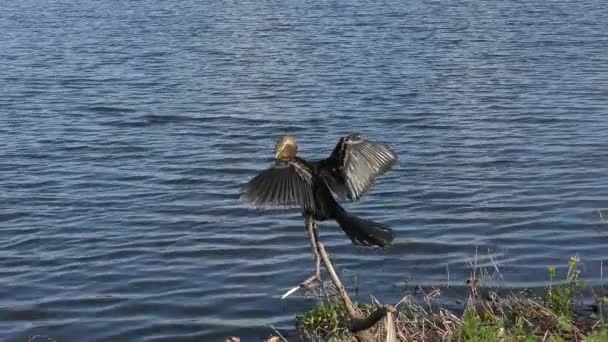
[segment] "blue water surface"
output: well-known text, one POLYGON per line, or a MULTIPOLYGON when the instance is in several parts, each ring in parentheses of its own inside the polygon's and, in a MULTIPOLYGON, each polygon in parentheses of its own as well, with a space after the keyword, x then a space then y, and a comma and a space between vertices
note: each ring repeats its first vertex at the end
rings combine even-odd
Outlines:
POLYGON ((392 225, 398 235, 394 246, 386 251, 353 247, 333 221, 320 223, 321 235, 349 287, 357 277, 361 301, 372 294, 391 304, 403 295, 401 284, 445 285, 448 271, 453 286, 464 285, 468 260, 478 251, 481 265, 499 264, 504 287, 534 287, 546 284, 548 266, 563 266, 573 254, 583 259, 583 277, 595 286, 601 283, 600 263, 608 259, 608 225, 597 212, 608 207, 608 10, 606 1, 476 0, 452 1, 228 1, 4 0, 0 18, 0 341, 25 341, 36 333, 62 341, 221 341, 230 335, 256 342, 272 333, 271 325, 293 337, 294 316, 316 302, 296 297, 281 302, 280 295, 310 275, 313 263, 300 213, 260 213, 237 201, 239 186, 268 165, 276 138, 287 131, 298 135, 302 155, 312 159, 326 157, 339 137, 352 132, 390 143, 401 158, 399 167, 382 177, 360 203, 345 206, 356 214, 392 225))

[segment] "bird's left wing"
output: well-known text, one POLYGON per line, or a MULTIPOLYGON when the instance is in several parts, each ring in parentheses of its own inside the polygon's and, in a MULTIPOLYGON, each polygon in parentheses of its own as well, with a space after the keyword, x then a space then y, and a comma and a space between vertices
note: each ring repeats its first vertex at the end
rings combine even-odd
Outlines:
POLYGON ((256 208, 263 209, 278 209, 301 208, 305 210, 314 209, 313 183, 313 179, 311 171, 306 165, 298 161, 291 161, 289 162, 277 162, 270 168, 261 172, 242 187, 241 194, 241 200, 253 204, 256 208))
POLYGON ((355 201, 370 188, 376 178, 390 169, 398 160, 397 155, 390 149, 388 145, 363 139, 358 135, 354 134, 340 139, 329 158, 319 162, 320 168, 320 175, 328 186, 337 197, 346 198, 355 201))

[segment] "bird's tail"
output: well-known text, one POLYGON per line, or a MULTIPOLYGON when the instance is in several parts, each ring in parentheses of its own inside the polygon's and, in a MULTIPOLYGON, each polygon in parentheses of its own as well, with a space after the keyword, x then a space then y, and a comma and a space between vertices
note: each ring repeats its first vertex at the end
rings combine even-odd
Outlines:
POLYGON ((347 213, 344 209, 340 208, 335 215, 336 220, 342 229, 354 244, 371 246, 372 245, 383 247, 390 245, 394 238, 394 232, 389 226, 369 220, 363 219, 347 213))

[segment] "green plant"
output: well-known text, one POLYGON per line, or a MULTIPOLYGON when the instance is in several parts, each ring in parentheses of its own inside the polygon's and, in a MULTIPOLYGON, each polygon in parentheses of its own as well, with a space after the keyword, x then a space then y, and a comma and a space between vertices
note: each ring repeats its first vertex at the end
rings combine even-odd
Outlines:
POLYGON ((510 332, 511 340, 514 342, 536 342, 538 341, 538 337, 525 330, 522 328, 513 327, 510 332))
POLYGON ((552 286, 553 279, 556 275, 556 271, 554 267, 549 267, 550 282, 546 297, 547 306, 557 315, 565 317, 569 319, 573 318, 574 312, 573 298, 578 291, 584 286, 583 282, 579 280, 580 271, 578 269, 578 265, 581 261, 576 257, 570 257, 568 265, 568 271, 566 277, 565 283, 556 286, 552 286))
POLYGON ((604 330, 596 331, 584 338, 584 342, 604 342, 608 341, 608 330, 604 330))
POLYGON ((565 341, 563 337, 555 335, 550 335, 546 340, 546 342, 563 342, 565 341))
MULTIPOLYGON (((349 330, 347 314, 341 302, 339 301, 333 301, 328 303, 322 303, 316 306, 311 310, 300 316, 296 317, 296 319, 308 333, 315 335, 325 341, 345 342, 356 341, 355 337, 349 330)), ((355 304, 358 309, 366 315, 375 309, 372 304, 355 304)))
POLYGON ((491 342, 500 340, 504 335, 504 329, 501 325, 488 324, 484 324, 475 311, 471 309, 467 309, 464 313, 462 319, 462 323, 458 332, 457 341, 462 342, 472 341, 483 342, 491 342))
POLYGON ((297 318, 307 330, 317 335, 328 339, 331 337, 342 337, 349 333, 345 323, 346 319, 344 315, 344 311, 339 302, 331 302, 319 305, 313 308, 312 310, 297 318))
POLYGON ((608 319, 608 296, 604 296, 596 299, 596 300, 598 304, 598 317, 601 324, 605 327, 608 319))

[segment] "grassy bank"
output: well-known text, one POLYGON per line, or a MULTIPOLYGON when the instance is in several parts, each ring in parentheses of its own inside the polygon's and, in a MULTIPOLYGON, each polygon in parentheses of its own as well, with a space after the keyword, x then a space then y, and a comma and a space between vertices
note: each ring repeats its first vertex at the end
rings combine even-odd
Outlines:
MULTIPOLYGON (((550 341, 577 341, 608 342, 608 298, 602 289, 591 289, 579 278, 578 259, 573 257, 569 260, 567 272, 559 278, 555 268, 548 267, 549 285, 540 293, 533 295, 526 291, 514 292, 498 295, 495 289, 484 288, 480 280, 474 275, 483 273, 474 267, 467 282, 468 293, 463 300, 466 304, 462 310, 451 310, 436 304, 442 290, 430 291, 419 298, 406 296, 395 306, 396 312, 391 316, 396 333, 396 341, 473 341, 478 342, 511 341, 515 342, 550 341), (593 305, 577 305, 576 298, 582 296, 583 292, 593 294, 593 305)), ((331 299, 327 299, 309 311, 297 317, 297 329, 300 339, 304 341, 356 341, 350 330, 342 304, 331 299)), ((378 341, 386 341, 387 320, 385 319, 373 328, 378 341)), ((366 305, 359 304, 357 308, 366 314, 381 306, 380 302, 366 305)))

